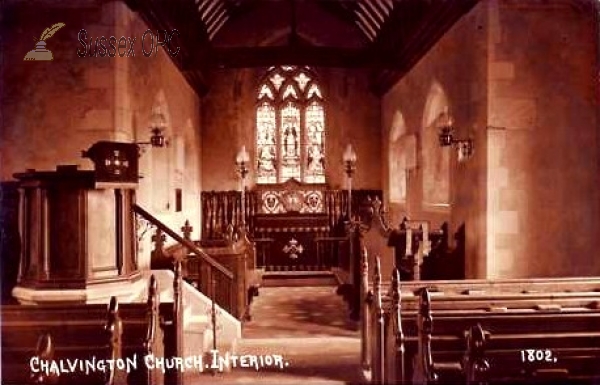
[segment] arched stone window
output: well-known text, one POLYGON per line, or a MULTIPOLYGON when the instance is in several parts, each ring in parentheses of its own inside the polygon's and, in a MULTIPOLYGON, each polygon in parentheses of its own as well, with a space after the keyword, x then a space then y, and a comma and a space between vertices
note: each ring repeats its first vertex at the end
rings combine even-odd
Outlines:
POLYGON ((270 68, 258 87, 256 113, 256 180, 257 184, 282 183, 292 178, 307 183, 325 183, 325 114, 322 91, 313 72, 307 67, 282 66, 270 68))

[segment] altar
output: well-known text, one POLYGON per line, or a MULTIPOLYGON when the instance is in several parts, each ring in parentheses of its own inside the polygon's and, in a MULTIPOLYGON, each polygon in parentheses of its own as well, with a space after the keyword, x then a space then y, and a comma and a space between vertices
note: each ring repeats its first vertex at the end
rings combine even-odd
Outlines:
MULTIPOLYGON (((290 179, 284 183, 256 185, 253 189, 247 190, 243 196, 245 204, 241 203, 242 196, 240 191, 203 191, 201 196, 202 216, 202 241, 222 240, 226 236, 230 227, 239 228, 243 218, 251 241, 255 242, 257 267, 270 271, 302 271, 329 270, 347 262, 348 248, 344 224, 348 217, 347 210, 349 206, 347 190, 331 189, 325 184, 303 183, 290 179)), ((352 192, 352 209, 357 216, 360 203, 374 197, 382 198, 382 191, 358 189, 352 192)))
POLYGON ((285 213, 281 214, 256 214, 255 219, 255 231, 258 241, 263 249, 259 256, 258 264, 264 266, 267 271, 325 270, 330 267, 328 261, 323 258, 318 247, 317 240, 328 235, 329 230, 327 214, 321 213, 309 214, 293 213, 285 213))
POLYGON ((258 264, 264 266, 267 271, 286 271, 325 270, 330 267, 328 262, 320 255, 316 240, 328 235, 330 230, 329 218, 324 208, 324 193, 326 189, 326 185, 303 184, 292 179, 284 183, 257 187, 256 192, 259 208, 253 219, 254 229, 254 237, 259 249, 258 256, 258 264))

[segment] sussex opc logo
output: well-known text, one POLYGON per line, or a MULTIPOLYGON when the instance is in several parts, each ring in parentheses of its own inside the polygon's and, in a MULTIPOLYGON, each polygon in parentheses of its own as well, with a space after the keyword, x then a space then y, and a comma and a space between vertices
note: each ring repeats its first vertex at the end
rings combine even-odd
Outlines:
POLYGON ((66 24, 61 22, 55 24, 50 27, 46 28, 41 35, 40 39, 36 44, 35 49, 28 52, 24 58, 24 61, 53 61, 53 55, 51 51, 46 48, 46 41, 51 37, 60 29, 66 24))

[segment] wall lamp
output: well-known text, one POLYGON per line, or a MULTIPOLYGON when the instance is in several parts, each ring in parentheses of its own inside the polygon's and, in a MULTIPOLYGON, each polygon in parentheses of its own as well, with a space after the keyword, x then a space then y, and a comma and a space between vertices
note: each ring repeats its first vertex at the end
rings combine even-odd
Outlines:
POLYGON ((474 149, 474 144, 472 138, 462 139, 456 139, 454 136, 454 131, 453 120, 446 110, 440 114, 438 118, 439 135, 438 137, 440 146, 443 147, 454 146, 458 152, 458 160, 461 161, 468 159, 473 155, 474 149))
POLYGON ((152 128, 149 142, 136 142, 137 145, 149 145, 152 147, 164 147, 166 144, 166 140, 163 134, 161 129, 157 127, 153 128, 152 128))
POLYGON ((245 182, 246 177, 249 172, 248 165, 250 161, 250 156, 247 151, 245 146, 242 147, 236 156, 235 162, 236 166, 236 170, 240 177, 240 181, 241 185, 240 189, 241 191, 241 223, 240 225, 242 234, 245 238, 246 234, 246 226, 245 187, 246 189, 245 182))
POLYGON ((241 150, 237 153, 235 162, 237 167, 237 171, 242 179, 243 180, 244 180, 249 171, 247 166, 250 160, 250 157, 245 147, 246 146, 242 146, 241 150))
POLYGON ((165 147, 168 143, 163 133, 163 132, 166 127, 166 120, 163 114, 158 111, 154 111, 152 115, 151 120, 150 128, 151 134, 150 138, 148 142, 135 142, 140 150, 144 147, 141 146, 150 146, 154 148, 160 148, 165 147))
POLYGON ((351 179, 356 169, 357 156, 351 144, 348 144, 348 145, 346 149, 343 154, 343 160, 345 168, 346 175, 351 179))
POLYGON ((344 165, 344 170, 347 176, 348 190, 348 207, 347 209, 349 222, 353 221, 352 220, 352 178, 356 170, 357 156, 351 144, 349 144, 343 154, 342 158, 344 165))

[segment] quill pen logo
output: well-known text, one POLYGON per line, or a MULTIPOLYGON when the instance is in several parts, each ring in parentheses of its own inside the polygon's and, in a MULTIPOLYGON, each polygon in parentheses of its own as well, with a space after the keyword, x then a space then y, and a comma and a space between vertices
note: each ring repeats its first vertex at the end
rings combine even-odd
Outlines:
POLYGON ((53 55, 51 51, 46 49, 46 40, 53 36, 57 31, 66 24, 61 22, 62 23, 57 23, 45 29, 42 34, 39 40, 36 44, 35 49, 28 52, 24 58, 24 61, 53 61, 53 55))

